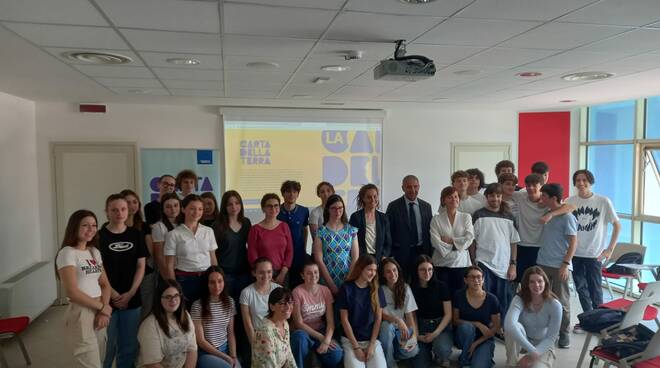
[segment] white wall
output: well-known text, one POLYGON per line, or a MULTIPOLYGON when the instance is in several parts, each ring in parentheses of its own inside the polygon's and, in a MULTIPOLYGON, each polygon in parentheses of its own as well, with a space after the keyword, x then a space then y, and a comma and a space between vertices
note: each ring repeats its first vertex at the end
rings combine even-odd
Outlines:
POLYGON ((37 184, 37 155, 35 113, 35 104, 31 101, 0 92, 0 169, 2 173, 0 179, 0 228, 0 282, 21 271, 41 259, 40 219, 39 217, 40 201, 37 184))
MULTIPOLYGON (((516 111, 508 110, 454 110, 443 108, 426 110, 414 109, 400 109, 390 110, 384 123, 383 142, 383 178, 383 208, 391 200, 401 196, 401 179, 408 174, 416 174, 420 180, 420 198, 430 202, 434 211, 438 207, 441 189, 450 184, 451 166, 451 143, 490 142, 511 142, 512 161, 517 162, 518 140, 518 115, 516 111)), ((495 168, 479 168, 483 171, 495 168)))

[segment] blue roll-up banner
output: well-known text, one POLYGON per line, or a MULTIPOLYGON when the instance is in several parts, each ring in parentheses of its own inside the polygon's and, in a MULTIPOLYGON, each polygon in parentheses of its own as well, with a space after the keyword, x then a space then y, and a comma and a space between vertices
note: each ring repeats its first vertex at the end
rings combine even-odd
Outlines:
POLYGON ((185 169, 191 169, 198 175, 198 182, 197 193, 200 194, 204 192, 213 192, 219 200, 220 196, 220 169, 217 162, 219 150, 171 149, 141 149, 141 167, 143 188, 142 193, 143 203, 146 203, 158 197, 159 192, 158 185, 158 181, 161 176, 165 174, 169 174, 176 177, 177 173, 185 169))

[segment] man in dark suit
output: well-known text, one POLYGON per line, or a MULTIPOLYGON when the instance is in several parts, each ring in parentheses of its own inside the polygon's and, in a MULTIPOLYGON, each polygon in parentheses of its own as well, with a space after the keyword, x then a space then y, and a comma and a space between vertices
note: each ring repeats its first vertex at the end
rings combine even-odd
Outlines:
POLYGON ((418 255, 422 254, 431 255, 430 231, 430 222, 432 218, 432 209, 429 203, 418 198, 419 186, 419 179, 413 175, 408 175, 403 178, 402 183, 403 196, 389 203, 386 212, 389 219, 392 242, 391 254, 401 266, 407 281, 415 271, 415 261, 418 255))

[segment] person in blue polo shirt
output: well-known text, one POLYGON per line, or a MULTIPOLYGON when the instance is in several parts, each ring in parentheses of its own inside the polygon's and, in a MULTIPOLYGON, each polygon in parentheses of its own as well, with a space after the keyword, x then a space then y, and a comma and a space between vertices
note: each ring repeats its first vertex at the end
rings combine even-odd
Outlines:
POLYGON ((301 189, 301 184, 296 181, 287 180, 281 184, 281 192, 284 202, 277 217, 277 219, 287 224, 290 230, 293 242, 293 260, 289 276, 289 285, 292 289, 303 283, 301 276, 302 271, 305 261, 309 256, 306 250, 308 230, 309 209, 296 203, 301 189))

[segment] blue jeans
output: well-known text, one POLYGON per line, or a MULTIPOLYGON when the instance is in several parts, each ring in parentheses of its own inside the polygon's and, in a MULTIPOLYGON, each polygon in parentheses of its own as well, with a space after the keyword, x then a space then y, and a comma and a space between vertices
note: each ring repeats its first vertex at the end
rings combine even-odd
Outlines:
MULTIPOLYGON (((308 333, 303 330, 295 330, 291 336, 291 342, 292 352, 298 368, 304 368, 304 361, 310 351, 314 351, 319 347, 321 342, 311 337, 308 333)), ((343 358, 343 351, 339 344, 336 341, 336 348, 334 349, 329 348, 325 354, 317 354, 319 360, 323 368, 333 368, 339 365, 343 358)))
POLYGON ((602 280, 601 268, 603 264, 596 258, 572 257, 573 269, 572 273, 575 286, 583 311, 589 311, 596 308, 603 303, 602 280))
MULTIPOLYGON (((401 331, 392 323, 383 320, 381 326, 378 339, 380 340, 388 367, 392 367, 396 364, 396 360, 404 360, 412 358, 419 353, 419 348, 417 345, 412 351, 407 351, 400 346, 401 331)), ((411 328, 408 328, 409 335, 412 335, 413 331, 411 328)))
POLYGON ((481 263, 479 263, 479 267, 483 270, 483 277, 484 281, 483 283, 484 289, 497 297, 500 307, 501 316, 506 316, 507 311, 513 297, 513 287, 511 281, 501 278, 494 273, 487 267, 481 263))
POLYGON ((208 286, 204 284, 203 279, 204 281, 204 276, 190 276, 176 275, 176 281, 181 285, 182 289, 185 299, 185 306, 188 311, 190 311, 193 302, 201 297, 204 288, 207 288, 208 286))
POLYGON ((489 368, 494 367, 494 363, 493 359, 495 346, 492 338, 488 339, 477 346, 472 355, 469 355, 469 350, 471 345, 477 338, 476 334, 477 330, 475 326, 468 322, 458 325, 455 329, 455 342, 457 347, 462 350, 459 359, 460 366, 470 366, 473 368, 489 368))
POLYGON ((138 345, 137 334, 140 321, 141 307, 131 309, 117 310, 113 310, 107 330, 107 336, 106 353, 103 364, 103 368, 112 368, 112 364, 116 356, 116 368, 130 368, 134 367, 138 349, 138 345))
MULTIPOLYGON (((213 355, 199 348, 198 353, 198 357, 196 367, 199 368, 232 368, 232 366, 225 360, 215 355, 213 355)), ((225 343, 216 349, 224 353, 229 354, 228 345, 229 344, 225 343)))
MULTIPOLYGON (((431 366, 433 359, 439 363, 449 360, 452 350, 453 340, 451 326, 449 325, 430 343, 418 342, 419 352, 413 360, 413 367, 418 368, 423 368, 431 366)), ((427 319, 417 318, 419 333, 421 335, 432 332, 436 329, 441 320, 442 319, 427 319)))

